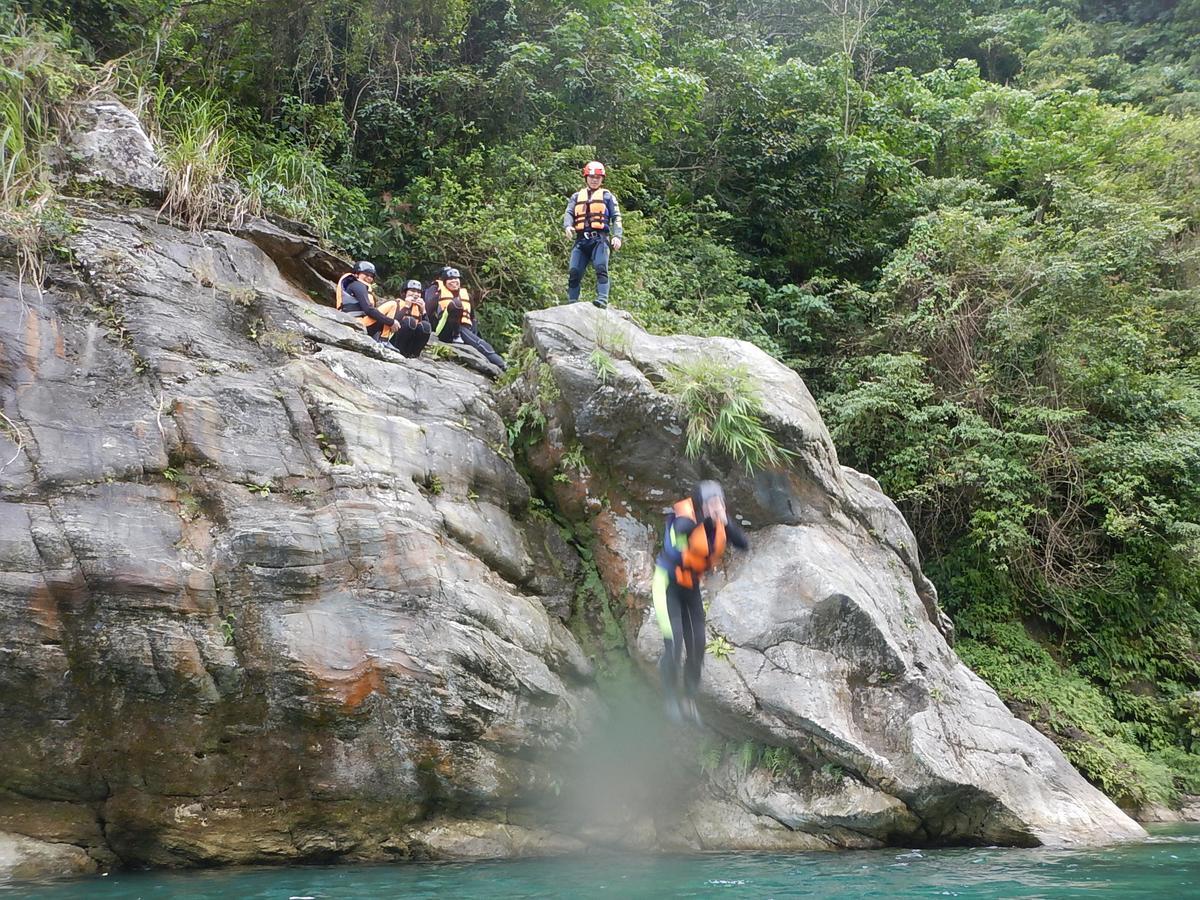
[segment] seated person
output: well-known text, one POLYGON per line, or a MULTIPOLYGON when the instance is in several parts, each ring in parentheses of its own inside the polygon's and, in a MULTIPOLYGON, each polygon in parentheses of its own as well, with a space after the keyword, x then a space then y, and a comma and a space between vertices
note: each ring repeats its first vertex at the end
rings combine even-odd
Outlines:
POLYGON ((337 309, 356 316, 359 323, 365 326, 368 334, 376 341, 385 343, 399 325, 393 317, 400 305, 395 301, 385 301, 376 305, 373 288, 376 278, 376 268, 370 261, 360 261, 355 264, 350 272, 342 276, 336 284, 335 303, 337 309))
POLYGON ((407 358, 417 358, 428 342, 431 332, 431 324, 426 319, 426 304, 422 294, 422 283, 417 280, 410 280, 406 283, 404 297, 400 304, 399 317, 399 326, 391 338, 391 345, 407 358))
POLYGON ((461 273, 455 268, 447 266, 442 269, 440 276, 425 292, 427 311, 434 330, 442 342, 463 343, 474 348, 501 371, 505 371, 507 367, 505 362, 489 343, 480 336, 469 294, 461 284, 461 273))

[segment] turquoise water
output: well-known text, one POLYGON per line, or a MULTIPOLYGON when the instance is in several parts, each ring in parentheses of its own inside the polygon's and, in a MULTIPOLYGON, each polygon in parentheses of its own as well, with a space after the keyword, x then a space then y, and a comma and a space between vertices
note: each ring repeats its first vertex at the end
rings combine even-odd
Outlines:
POLYGON ((1200 896, 1200 826, 1158 828, 1147 842, 1099 850, 1045 850, 965 849, 926 851, 906 850, 790 855, 718 854, 688 857, 614 856, 460 864, 424 864, 198 871, 163 874, 124 874, 56 884, 0 885, 0 897, 16 896, 41 900, 160 900, 212 900, 234 898, 253 900, 365 900, 373 898, 482 897, 540 898, 593 897, 634 898, 687 897, 751 898, 788 897, 851 898, 1097 898, 1165 898, 1179 900, 1200 896))

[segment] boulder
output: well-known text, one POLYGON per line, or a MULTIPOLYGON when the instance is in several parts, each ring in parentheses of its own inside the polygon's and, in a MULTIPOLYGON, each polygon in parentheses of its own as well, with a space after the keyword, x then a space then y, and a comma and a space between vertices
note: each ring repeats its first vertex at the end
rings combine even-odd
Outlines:
POLYGON ((80 848, 72 845, 36 840, 18 834, 0 833, 0 885, 6 877, 17 880, 35 880, 49 876, 94 874, 97 870, 97 864, 80 848))
MULTIPOLYGON (((543 490, 582 493, 585 500, 563 498, 597 539, 596 558, 612 595, 622 596, 634 654, 651 678, 663 645, 649 604, 650 565, 665 510, 701 477, 723 481, 732 511, 751 533, 751 552, 729 554, 727 564, 707 581, 709 633, 726 648, 707 659, 702 689, 705 713, 722 735, 759 744, 748 752, 742 778, 716 780, 689 815, 742 847, 768 816, 780 828, 850 847, 866 841, 951 844, 1078 844, 1141 837, 1142 829, 1078 774, 1051 741, 1011 714, 993 691, 952 652, 950 625, 919 565, 915 539, 897 508, 869 477, 842 466, 815 404, 799 376, 750 344, 726 339, 648 335, 622 314, 580 304, 529 313, 524 338, 542 377, 517 382, 511 402, 539 402, 547 421, 540 444, 528 454, 543 490), (659 389, 675 361, 707 358, 737 365, 761 390, 764 423, 790 455, 787 465, 751 474, 728 457, 709 451, 694 459, 685 454, 684 418, 673 400, 659 389), (755 759, 772 750, 796 761, 765 789, 746 790, 755 759), (590 461, 586 475, 562 489, 554 479, 568 446, 590 461), (595 366, 597 349, 613 357, 603 379, 595 366), (731 825, 730 803, 743 811, 742 825, 731 825), (547 370, 555 389, 545 390, 547 370)), ((722 841, 699 838, 702 847, 720 846, 722 841)))
POLYGON ((62 154, 58 167, 79 182, 120 190, 130 190, 155 197, 164 193, 166 176, 161 160, 135 114, 120 102, 112 98, 93 98, 78 103, 72 112, 73 124, 61 146, 62 154))
POLYGON ((495 832, 494 822, 553 796, 554 771, 598 713, 592 666, 564 623, 571 586, 534 570, 534 561, 565 549, 530 512, 529 488, 515 470, 488 378, 454 361, 402 359, 306 295, 258 244, 220 231, 180 231, 147 211, 76 199, 71 266, 51 264, 47 288, 36 299, 0 270, 0 306, 13 327, 0 336, 0 405, 7 419, 0 474, 0 697, 7 749, 0 759, 0 828, 40 847, 70 844, 90 859, 158 866, 520 852, 576 846, 574 837, 532 827, 520 839, 495 832))

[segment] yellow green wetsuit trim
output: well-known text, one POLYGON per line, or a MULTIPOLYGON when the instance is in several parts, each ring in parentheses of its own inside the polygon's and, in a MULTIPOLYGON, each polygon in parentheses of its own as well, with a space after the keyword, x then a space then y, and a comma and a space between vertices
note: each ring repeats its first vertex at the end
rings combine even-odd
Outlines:
MULTIPOLYGON (((673 635, 669 613, 666 603, 666 594, 671 578, 671 573, 660 564, 656 564, 652 582, 652 596, 658 622, 663 636, 665 640, 673 640, 673 635)), ((676 534, 672 524, 668 529, 667 539, 675 550, 681 553, 687 547, 688 539, 686 535, 676 534)))
POLYGON ((663 636, 665 640, 672 640, 673 636, 667 604, 666 596, 671 574, 664 568, 656 565, 652 582, 652 595, 658 623, 663 636))

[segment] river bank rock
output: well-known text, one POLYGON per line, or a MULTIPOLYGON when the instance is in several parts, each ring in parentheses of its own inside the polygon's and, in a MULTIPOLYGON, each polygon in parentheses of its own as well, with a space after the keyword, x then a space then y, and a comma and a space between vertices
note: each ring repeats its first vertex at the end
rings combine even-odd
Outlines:
MULTIPOLYGON (((6 749, 0 760, 0 829, 33 841, 71 845, 95 865, 165 866, 329 859, 386 859, 505 846, 485 838, 492 824, 553 797, 553 768, 598 713, 590 663, 553 609, 563 609, 563 584, 537 571, 554 542, 543 519, 531 516, 529 488, 514 469, 488 378, 455 361, 406 360, 369 340, 357 325, 299 291, 258 245, 224 232, 176 230, 151 211, 73 200, 72 266, 51 263, 49 283, 40 291, 0 269, 0 307, 12 326, 0 338, 0 601, 0 706, 6 749), (445 829, 476 834, 473 844, 434 838, 426 825, 435 815, 445 829)), ((512 848, 559 845, 531 831, 512 848)))
POLYGON ((992 689, 960 662, 947 641, 953 634, 917 558, 916 542, 898 510, 870 478, 841 465, 812 398, 797 375, 753 346, 734 340, 651 336, 618 314, 578 305, 529 313, 526 318, 527 367, 539 374, 518 383, 515 402, 538 403, 547 425, 529 455, 540 485, 596 535, 599 572, 621 611, 636 656, 651 679, 663 644, 649 604, 650 565, 664 511, 700 478, 720 478, 732 509, 751 534, 752 550, 734 554, 708 584, 710 634, 723 648, 708 655, 702 688, 705 712, 713 727, 742 745, 710 763, 716 774, 689 815, 692 846, 708 848, 760 828, 765 817, 779 829, 842 847, 887 843, 1078 844, 1141 837, 1142 829, 1078 774, 1049 740, 1010 713, 992 689), (684 419, 661 387, 678 362, 704 359, 738 365, 762 392, 765 424, 792 456, 784 467, 751 475, 731 460, 709 452, 693 460, 684 453, 684 419), (564 459, 585 459, 564 482, 564 459))

